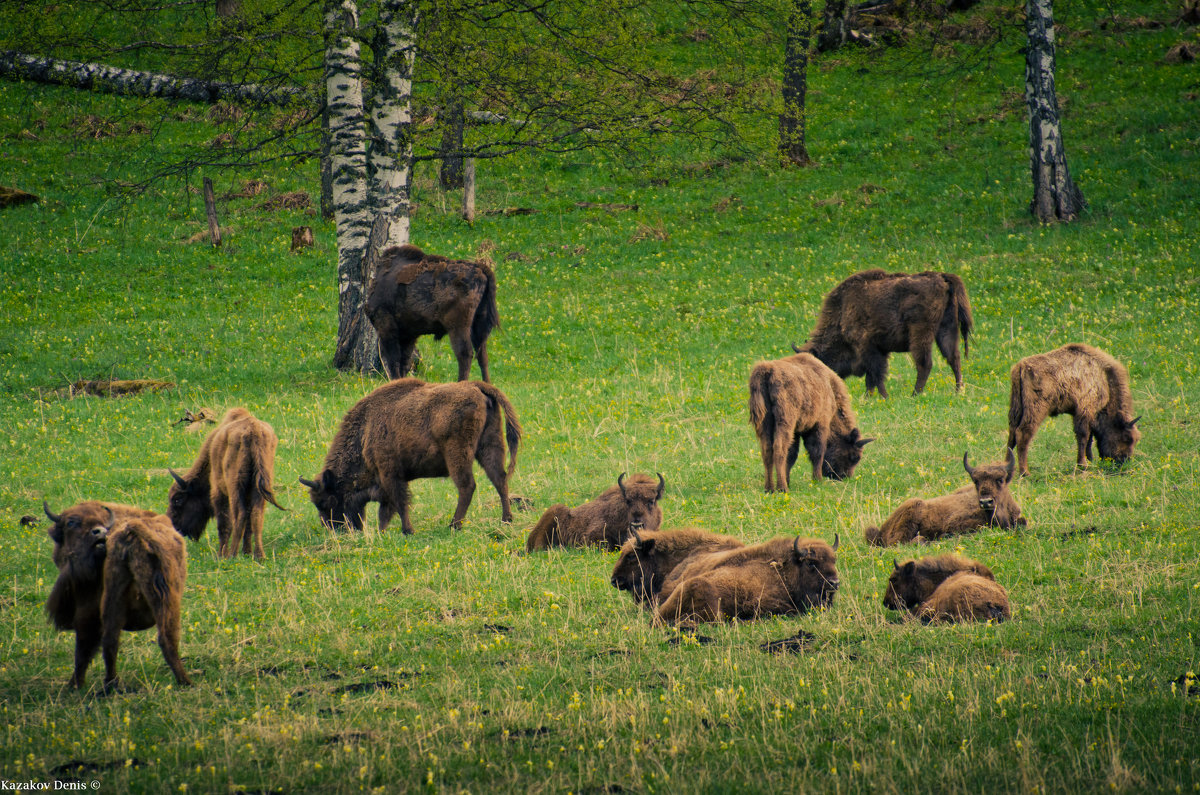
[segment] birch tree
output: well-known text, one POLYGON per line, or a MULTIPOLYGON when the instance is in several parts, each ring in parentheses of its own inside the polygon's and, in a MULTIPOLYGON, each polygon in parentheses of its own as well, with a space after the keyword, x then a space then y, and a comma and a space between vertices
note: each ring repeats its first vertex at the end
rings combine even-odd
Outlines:
POLYGON ((1075 220, 1085 206, 1083 194, 1070 177, 1061 130, 1059 108, 1055 85, 1055 41, 1051 0, 1026 0, 1026 28, 1028 43, 1026 54, 1025 94, 1029 112, 1030 154, 1033 188, 1030 211, 1041 223, 1075 220))

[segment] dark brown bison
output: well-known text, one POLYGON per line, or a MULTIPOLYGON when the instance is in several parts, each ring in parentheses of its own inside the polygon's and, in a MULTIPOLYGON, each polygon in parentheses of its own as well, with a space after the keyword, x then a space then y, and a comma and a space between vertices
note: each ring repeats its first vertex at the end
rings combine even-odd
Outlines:
POLYGON ((178 653, 181 623, 181 600, 186 578, 186 553, 184 542, 165 516, 123 504, 88 501, 76 504, 56 516, 45 503, 44 510, 53 523, 48 533, 55 545, 53 559, 60 572, 44 607, 56 629, 76 632, 74 672, 69 683, 76 688, 82 687, 86 670, 98 649, 102 648, 105 667, 105 687, 116 686, 116 664, 121 630, 136 631, 157 626, 160 649, 178 684, 191 684, 178 653))
POLYGON ((459 528, 476 490, 472 463, 478 460, 500 497, 503 522, 512 522, 507 480, 515 469, 521 430, 515 410, 505 395, 493 385, 477 381, 435 385, 410 377, 385 384, 363 398, 344 416, 316 481, 301 479, 326 526, 361 529, 367 502, 379 502, 379 525, 382 530, 399 511, 405 535, 413 532, 409 511, 409 482, 416 479, 450 477, 458 490, 458 501, 450 527, 459 528), (504 467, 505 441, 509 451, 509 467, 504 467))
POLYGON ((791 615, 803 613, 812 607, 825 607, 831 604, 839 584, 836 562, 837 538, 832 546, 821 540, 782 537, 757 545, 697 556, 688 568, 688 574, 667 590, 675 574, 686 566, 679 566, 664 585, 655 618, 657 622, 684 625, 733 619, 747 620, 770 615, 791 615))
POLYGON ((792 356, 756 364, 751 372, 749 383, 751 420, 759 440, 764 469, 766 491, 787 491, 790 483, 790 472, 802 442, 811 463, 813 480, 821 480, 822 476, 836 479, 849 478, 861 458, 863 447, 874 439, 861 437, 849 394, 843 382, 833 371, 811 354, 801 353, 792 356))
POLYGON ((168 470, 175 480, 168 493, 168 517, 178 532, 194 541, 200 538, 209 520, 216 516, 220 557, 234 557, 240 546, 245 554, 263 559, 262 533, 266 501, 281 508, 275 500, 272 484, 277 437, 270 425, 256 418, 246 409, 238 407, 229 410, 203 443, 197 458, 187 474, 182 476, 172 470, 168 470))
POLYGON ((578 547, 600 545, 609 550, 619 549, 633 531, 658 530, 662 520, 662 509, 657 503, 662 497, 666 482, 660 473, 656 478, 643 474, 635 474, 626 481, 623 473, 617 478, 617 485, 609 488, 592 500, 573 509, 559 503, 547 509, 529 534, 526 545, 527 551, 561 547, 578 547))
POLYGON ((895 610, 906 610, 914 614, 918 613, 922 606, 942 583, 952 576, 964 572, 994 580, 993 572, 983 564, 968 558, 952 554, 943 554, 915 560, 908 560, 902 565, 894 562, 894 569, 889 579, 883 603, 887 608, 895 610))
POLYGON ((901 504, 880 527, 868 526, 864 534, 867 542, 879 546, 888 546, 915 541, 925 543, 946 536, 967 533, 987 527, 1010 528, 1027 524, 1009 488, 1014 472, 1015 464, 1012 451, 1008 449, 1005 464, 995 463, 972 468, 968 460, 968 453, 964 453, 963 466, 973 483, 950 494, 930 499, 912 498, 901 504))
POLYGON ((877 388, 882 397, 887 398, 886 383, 889 353, 906 351, 911 354, 917 373, 914 395, 923 391, 932 366, 932 346, 935 342, 954 373, 957 390, 962 388, 961 363, 957 338, 961 330, 964 356, 969 352, 969 336, 974 325, 964 283, 957 275, 931 271, 915 274, 889 273, 876 269, 854 274, 839 284, 826 296, 815 328, 804 345, 793 348, 798 352, 810 352, 825 363, 841 377, 865 375, 867 393, 877 388))
POLYGON ((1011 608, 1006 590, 992 579, 966 572, 953 575, 943 582, 919 608, 918 615, 921 620, 927 622, 987 621, 1001 622, 1011 618, 1011 608))
POLYGON ((1084 468, 1092 457, 1092 439, 1096 441, 1100 456, 1121 464, 1129 458, 1141 435, 1136 425, 1140 417, 1133 416, 1128 374, 1126 368, 1109 354, 1092 346, 1076 343, 1045 353, 1022 358, 1010 371, 1011 386, 1008 446, 1016 450, 1021 475, 1028 475, 1028 449, 1033 437, 1044 419, 1062 414, 1071 414, 1077 443, 1077 466, 1084 468))
POLYGON ((369 288, 365 312, 378 333, 382 363, 389 378, 400 378, 408 373, 416 341, 420 335, 433 334, 437 340, 448 334, 458 363, 458 381, 468 380, 473 352, 477 356, 483 380, 490 381, 486 345, 490 332, 500 324, 496 300, 496 280, 492 269, 483 263, 449 259, 441 256, 426 254, 416 246, 404 245, 382 251, 376 275, 369 288))
POLYGON ((678 565, 691 556, 744 547, 743 542, 733 537, 712 533, 696 528, 686 528, 677 530, 636 532, 623 544, 611 578, 611 584, 620 590, 629 591, 637 602, 647 605, 655 603, 664 581, 678 565))

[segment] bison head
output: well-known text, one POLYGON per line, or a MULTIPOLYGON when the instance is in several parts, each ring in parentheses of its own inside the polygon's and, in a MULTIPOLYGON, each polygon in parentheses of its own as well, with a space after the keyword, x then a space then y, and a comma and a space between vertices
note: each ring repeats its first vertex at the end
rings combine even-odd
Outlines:
POLYGON ((1014 476, 1015 462, 1012 449, 1008 449, 1005 465, 991 464, 973 467, 969 464, 968 452, 964 452, 963 463, 964 469, 973 481, 977 494, 980 509, 989 516, 994 516, 999 505, 1012 502, 1011 494, 1008 490, 1008 485, 1014 476))
POLYGON ((855 468, 862 458, 864 447, 875 438, 862 438, 859 431, 856 427, 848 434, 831 433, 828 440, 825 454, 822 465, 822 477, 837 480, 841 480, 851 477, 855 468))
POLYGON ((1134 447, 1141 438, 1140 430, 1136 426, 1141 416, 1130 419, 1123 412, 1113 416, 1103 416, 1098 418, 1093 428, 1099 454, 1102 459, 1109 459, 1120 466, 1131 457, 1134 447))
POLYGON ((47 532, 55 545, 53 559, 58 568, 73 580, 82 583, 98 581, 101 577, 107 549, 107 535, 116 520, 112 510, 99 502, 90 501, 77 504, 55 516, 45 501, 42 508, 53 523, 47 532))
POLYGON ((793 582, 789 589, 793 596, 799 599, 797 606, 802 610, 806 607, 826 607, 831 604, 839 585, 839 580, 836 564, 836 550, 839 544, 839 538, 835 533, 835 540, 832 546, 820 540, 804 539, 798 536, 794 539, 792 547, 792 563, 796 569, 793 582))
POLYGON ((310 490, 310 498, 317 510, 322 523, 331 530, 354 529, 362 529, 361 507, 354 511, 350 510, 346 492, 333 472, 327 469, 319 474, 315 482, 299 477, 299 482, 310 490))
POLYGON ((664 492, 665 480, 661 474, 657 474, 658 479, 657 484, 646 475, 634 475, 627 484, 624 480, 626 473, 622 472, 618 479, 617 484, 625 504, 628 528, 631 534, 643 530, 657 530, 661 523, 662 513, 657 504, 664 492))
POLYGON ((643 603, 649 602, 661 587, 658 556, 654 554, 656 542, 654 538, 642 538, 637 531, 633 531, 631 540, 625 541, 611 578, 611 584, 619 590, 629 591, 636 601, 643 603))
POLYGON ((185 478, 169 468, 168 470, 174 481, 168 492, 168 504, 167 515, 177 532, 191 540, 199 540, 209 520, 213 514, 208 485, 203 478, 185 478))

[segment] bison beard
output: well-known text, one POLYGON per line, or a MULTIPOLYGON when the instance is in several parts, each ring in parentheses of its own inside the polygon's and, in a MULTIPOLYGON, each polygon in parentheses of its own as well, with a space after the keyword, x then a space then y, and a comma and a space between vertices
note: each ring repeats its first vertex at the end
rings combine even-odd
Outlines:
POLYGON ((907 351, 912 356, 917 373, 914 395, 923 391, 932 367, 932 347, 935 342, 954 373, 957 391, 962 389, 961 361, 958 349, 958 335, 962 333, 964 357, 968 354, 973 321, 965 286, 957 275, 937 272, 910 274, 871 270, 854 274, 835 287, 824 300, 816 326, 803 346, 793 346, 794 351, 812 353, 843 378, 850 376, 865 376, 867 393, 877 389, 882 397, 887 398, 886 383, 889 353, 907 351))
POLYGON ((572 509, 562 504, 555 504, 545 512, 528 536, 526 546, 528 552, 555 547, 579 547, 600 545, 609 550, 617 550, 633 533, 644 530, 655 531, 662 525, 662 511, 658 503, 662 497, 666 480, 658 473, 655 479, 648 475, 638 473, 625 480, 625 472, 617 478, 617 485, 606 490, 593 500, 572 509))

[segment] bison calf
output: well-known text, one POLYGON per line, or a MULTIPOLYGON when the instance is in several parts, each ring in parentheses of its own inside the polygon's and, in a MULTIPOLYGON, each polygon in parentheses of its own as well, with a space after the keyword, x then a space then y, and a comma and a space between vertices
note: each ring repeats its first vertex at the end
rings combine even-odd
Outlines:
POLYGON ((932 367, 932 346, 935 342, 954 373, 957 390, 962 388, 961 362, 958 347, 958 336, 961 330, 964 356, 969 352, 969 337, 974 323, 964 283, 955 274, 928 272, 915 274, 889 273, 876 269, 854 274, 836 286, 824 300, 816 326, 805 344, 794 348, 797 352, 810 352, 841 376, 864 376, 868 394, 875 389, 885 397, 889 352, 910 352, 917 372, 914 394, 922 393, 932 367))
POLYGON ((661 600, 655 616, 657 622, 686 625, 737 618, 747 620, 770 615, 791 615, 803 613, 812 607, 824 607, 831 604, 839 584, 836 562, 837 538, 832 546, 820 540, 783 537, 757 545, 699 556, 686 568, 686 576, 668 578, 660 595, 661 600))
POLYGON ((468 380, 473 352, 477 356, 483 381, 490 381, 486 345, 490 332, 500 324, 496 301, 496 280, 493 271, 484 263, 456 260, 426 254, 416 246, 406 245, 384 249, 367 297, 365 312, 379 335, 381 359, 389 378, 401 378, 408 372, 417 338, 432 333, 437 340, 448 334, 458 363, 458 381, 468 380))
POLYGON ((1092 439, 1096 441, 1100 456, 1121 464, 1129 458, 1141 435, 1135 425, 1141 417, 1134 417, 1127 370, 1120 362, 1102 350, 1083 344, 1069 344, 1053 351, 1023 358, 1014 365, 1010 373, 1011 386, 1008 446, 1016 450, 1021 474, 1028 475, 1028 450, 1033 437, 1046 418, 1071 413, 1077 445, 1077 466, 1085 468, 1092 457, 1092 439))
POLYGON ((308 489, 323 523, 332 528, 341 527, 362 528, 366 503, 379 502, 379 525, 382 530, 399 511, 404 534, 411 534, 409 482, 416 479, 450 477, 458 490, 458 501, 450 527, 459 528, 476 490, 472 463, 478 460, 500 497, 503 522, 512 522, 508 480, 515 468, 521 430, 513 405, 498 388, 483 382, 432 384, 410 377, 385 384, 362 399, 343 417, 317 480, 299 479, 308 489), (510 457, 506 471, 504 464, 506 440, 510 457))
POLYGON ((897 610, 906 610, 915 615, 939 586, 952 576, 964 572, 994 580, 993 572, 983 564, 968 558, 952 554, 943 554, 916 560, 908 560, 903 566, 894 561, 894 569, 889 579, 883 602, 886 608, 897 610))
POLYGON ((45 503, 44 510, 54 525, 47 532, 55 544, 53 559, 60 572, 44 607, 50 620, 58 630, 73 630, 76 634, 74 672, 69 683, 81 688, 87 668, 99 648, 103 650, 106 688, 116 685, 116 664, 121 630, 136 631, 157 626, 159 648, 179 685, 191 684, 178 653, 181 622, 181 600, 186 578, 186 553, 183 541, 165 516, 122 504, 85 501, 55 515, 45 503))
POLYGON ((1014 472, 1013 450, 1008 450, 1005 464, 996 463, 972 468, 968 460, 968 454, 964 452, 963 465, 973 484, 963 487, 948 495, 927 500, 912 498, 901 504, 880 527, 868 526, 864 534, 867 542, 879 546, 887 546, 915 541, 926 542, 945 536, 966 533, 985 527, 1010 528, 1027 524, 1009 488, 1014 472))
POLYGON ((917 615, 925 622, 990 621, 1000 622, 1011 618, 1011 610, 1006 590, 992 579, 966 572, 953 575, 943 582, 920 607, 917 615))
POLYGON ((168 517, 178 532, 194 540, 200 538, 209 520, 216 517, 219 542, 218 554, 223 557, 235 557, 240 546, 248 556, 252 551, 256 560, 264 557, 262 534, 266 501, 281 508, 275 500, 272 483, 277 437, 270 425, 256 418, 247 409, 231 408, 202 444, 198 457, 185 476, 168 469, 175 481, 168 493, 168 517))
POLYGON ((635 532, 623 545, 611 578, 611 584, 620 590, 629 591, 637 602, 647 605, 655 602, 665 579, 685 560, 692 556, 744 547, 743 542, 729 536, 714 534, 695 527, 675 530, 635 532))
POLYGON ((659 505, 666 483, 660 473, 656 479, 644 474, 635 474, 626 481, 623 473, 617 478, 617 485, 606 490, 593 500, 572 509, 559 503, 546 510, 528 536, 525 550, 531 551, 556 547, 577 547, 600 545, 609 550, 616 550, 636 531, 657 531, 662 521, 662 511, 659 505))
POLYGON ((812 466, 812 480, 849 478, 861 458, 863 447, 874 439, 861 437, 848 392, 842 380, 818 359, 806 352, 781 359, 759 363, 752 369, 749 382, 751 420, 758 438, 765 472, 765 488, 767 492, 789 490, 791 468, 798 457, 799 445, 803 444, 812 466))

